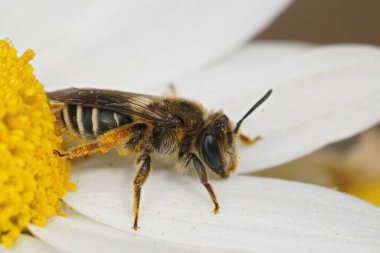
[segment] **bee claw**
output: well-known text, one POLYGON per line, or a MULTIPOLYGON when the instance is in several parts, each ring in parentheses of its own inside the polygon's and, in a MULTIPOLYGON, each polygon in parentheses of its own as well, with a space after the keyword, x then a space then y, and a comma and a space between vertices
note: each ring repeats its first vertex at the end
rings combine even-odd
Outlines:
POLYGON ((219 205, 215 205, 214 210, 213 209, 214 214, 218 214, 219 213, 219 209, 220 209, 219 205))
POLYGON ((137 222, 135 222, 132 228, 132 229, 136 231, 141 228, 137 225, 137 222))
POLYGON ((58 150, 54 150, 54 154, 60 157, 67 157, 67 154, 63 154, 59 151, 58 150))

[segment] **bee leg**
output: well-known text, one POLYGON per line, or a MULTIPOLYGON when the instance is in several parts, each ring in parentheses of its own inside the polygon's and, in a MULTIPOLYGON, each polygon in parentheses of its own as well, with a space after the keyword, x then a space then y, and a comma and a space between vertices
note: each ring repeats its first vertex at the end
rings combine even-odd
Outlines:
POLYGON ((170 97, 173 98, 177 96, 177 92, 176 87, 173 83, 171 83, 168 85, 168 89, 165 93, 164 91, 164 96, 170 97))
POLYGON ((137 164, 138 164, 142 163, 135 177, 134 182, 134 197, 133 202, 134 218, 133 229, 136 230, 139 228, 138 225, 139 211, 141 192, 141 187, 145 182, 148 177, 150 170, 151 158, 148 154, 144 153, 139 157, 137 159, 137 164))
POLYGON ((208 192, 214 204, 214 212, 216 215, 219 211, 220 206, 216 195, 211 185, 208 181, 208 176, 205 168, 203 164, 195 154, 192 154, 192 160, 195 168, 197 172, 199 178, 202 184, 204 185, 208 192))
POLYGON ((69 158, 71 159, 90 155, 90 154, 98 151, 100 146, 98 142, 94 142, 96 143, 85 144, 76 146, 69 148, 66 152, 62 153, 60 151, 56 150, 53 152, 60 157, 65 158, 69 158))
POLYGON ((116 128, 118 129, 111 130, 99 136, 95 142, 86 144, 83 144, 69 148, 65 153, 60 153, 58 150, 54 152, 61 157, 65 158, 69 158, 71 159, 86 156, 96 152, 101 152, 105 153, 123 141, 130 138, 133 132, 132 129, 133 125, 125 125, 127 126, 116 128))
POLYGON ((263 138, 261 136, 257 136, 253 138, 252 138, 248 136, 243 134, 239 134, 239 138, 242 143, 246 145, 252 145, 256 143, 260 140, 263 138))

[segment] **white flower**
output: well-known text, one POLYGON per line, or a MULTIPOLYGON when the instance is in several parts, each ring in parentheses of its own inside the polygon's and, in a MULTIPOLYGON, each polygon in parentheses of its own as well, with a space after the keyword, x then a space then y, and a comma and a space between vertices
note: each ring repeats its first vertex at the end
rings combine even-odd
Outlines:
POLYGON ((380 245, 380 213, 379 209, 359 199, 322 187, 280 180, 251 177, 243 174, 286 162, 307 154, 328 144, 351 136, 376 124, 380 118, 380 52, 378 48, 362 45, 339 45, 322 47, 293 43, 255 42, 233 51, 261 29, 286 5, 288 1, 228 1, 208 2, 202 1, 180 2, 164 1, 115 2, 99 1, 88 3, 54 3, 50 1, 7 3, 9 8, 0 9, 0 29, 2 36, 9 36, 17 47, 31 47, 36 49, 37 55, 34 65, 41 80, 49 90, 71 86, 103 87, 143 93, 160 94, 166 89, 165 83, 174 81, 181 95, 199 100, 209 109, 223 109, 234 122, 269 88, 275 90, 270 99, 243 124, 242 131, 250 135, 261 135, 264 139, 252 147, 240 147, 240 164, 235 175, 226 180, 211 180, 221 203, 220 214, 214 215, 209 197, 197 178, 191 175, 180 175, 158 163, 143 188, 140 225, 141 229, 136 232, 132 230, 132 184, 134 172, 128 159, 109 154, 76 161, 71 178, 78 186, 77 190, 66 195, 64 202, 73 209, 66 218, 54 217, 46 228, 31 226, 30 231, 35 237, 23 235, 11 252, 175 252, 180 250, 188 252, 378 252, 380 245), (17 27, 19 16, 29 21, 17 27))

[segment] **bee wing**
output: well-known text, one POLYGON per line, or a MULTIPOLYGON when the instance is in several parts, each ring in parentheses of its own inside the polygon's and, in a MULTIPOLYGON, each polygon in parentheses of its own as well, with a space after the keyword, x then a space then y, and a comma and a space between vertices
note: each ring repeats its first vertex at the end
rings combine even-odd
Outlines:
POLYGON ((153 102, 157 101, 159 97, 141 94, 124 92, 113 90, 91 89, 84 89, 71 88, 67 89, 47 93, 50 103, 62 102, 67 104, 82 105, 82 106, 95 107, 101 109, 107 109, 121 114, 130 115, 135 115, 150 120, 162 121, 165 117, 161 113, 150 106, 153 102))

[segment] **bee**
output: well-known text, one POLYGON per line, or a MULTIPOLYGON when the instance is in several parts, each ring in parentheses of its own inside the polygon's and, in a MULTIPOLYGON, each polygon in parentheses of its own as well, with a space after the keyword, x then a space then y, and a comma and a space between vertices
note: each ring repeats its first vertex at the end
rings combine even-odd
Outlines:
POLYGON ((234 126, 229 119, 222 111, 212 112, 208 111, 200 104, 193 100, 172 96, 156 96, 101 89, 85 89, 69 88, 48 93, 49 100, 57 119, 57 123, 63 130, 85 142, 79 145, 70 147, 63 153, 55 151, 60 157, 72 159, 90 155, 96 152, 105 153, 115 148, 121 155, 136 155, 137 172, 133 184, 133 212, 134 216, 133 229, 138 230, 140 200, 142 185, 146 182, 151 170, 151 156, 156 155, 164 157, 175 157, 181 167, 185 169, 195 169, 200 181, 207 190, 214 205, 214 214, 218 213, 220 206, 215 192, 208 179, 208 170, 225 179, 237 168, 236 138, 240 138, 244 143, 253 143, 260 138, 251 139, 239 133, 239 128, 244 120, 272 94, 271 89, 257 102, 251 108, 234 126))

